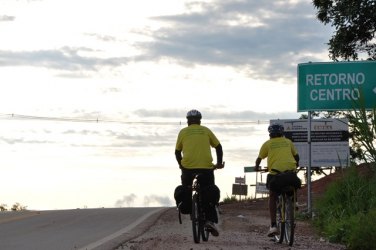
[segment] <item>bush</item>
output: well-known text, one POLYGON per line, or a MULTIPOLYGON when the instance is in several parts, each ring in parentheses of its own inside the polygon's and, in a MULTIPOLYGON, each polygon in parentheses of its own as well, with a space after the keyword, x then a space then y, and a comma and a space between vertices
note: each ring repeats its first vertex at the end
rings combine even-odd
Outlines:
POLYGON ((375 208, 371 210, 366 214, 362 214, 358 215, 358 219, 357 223, 352 224, 351 230, 351 234, 349 235, 348 244, 349 249, 357 250, 372 249, 376 249, 376 245, 372 239, 374 239, 374 235, 376 231, 376 223, 375 225, 376 217, 376 210, 375 208))
POLYGON ((376 232, 376 224, 374 223, 376 218, 376 184, 375 177, 362 177, 358 175, 354 168, 350 168, 344 175, 342 179, 331 184, 328 188, 323 197, 317 200, 315 206, 317 214, 317 218, 314 222, 315 226, 332 242, 336 242, 346 244, 351 249, 376 249, 376 247, 370 248, 373 236, 370 234, 376 232))
POLYGON ((223 203, 229 203, 238 202, 238 198, 237 200, 236 196, 232 195, 231 197, 228 196, 223 199, 223 203))

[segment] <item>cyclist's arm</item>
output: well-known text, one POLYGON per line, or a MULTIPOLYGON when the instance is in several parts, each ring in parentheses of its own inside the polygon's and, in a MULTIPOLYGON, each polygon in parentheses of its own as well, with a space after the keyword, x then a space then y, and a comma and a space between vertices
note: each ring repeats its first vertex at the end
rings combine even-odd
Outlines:
POLYGON ((299 161, 300 159, 299 154, 295 154, 297 155, 294 155, 294 158, 296 162, 296 166, 298 167, 299 165, 299 161))
POLYGON ((222 166, 223 164, 223 150, 221 144, 219 144, 215 147, 217 159, 217 163, 216 165, 218 166, 222 166))
POLYGON ((260 157, 257 157, 256 161, 255 162, 255 171, 259 171, 260 169, 260 164, 262 160, 260 157))
POLYGON ((182 156, 181 152, 183 152, 179 150, 175 150, 175 156, 180 168, 182 167, 181 162, 182 160, 182 156))

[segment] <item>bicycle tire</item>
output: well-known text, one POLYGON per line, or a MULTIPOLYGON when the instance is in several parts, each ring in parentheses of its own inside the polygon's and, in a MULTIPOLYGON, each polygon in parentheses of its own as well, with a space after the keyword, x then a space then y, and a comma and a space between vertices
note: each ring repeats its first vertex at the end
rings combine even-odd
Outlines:
MULTIPOLYGON (((201 233, 203 241, 208 241, 210 234, 210 233, 204 225, 203 230, 201 233)), ((218 209, 217 205, 215 209, 216 213, 216 218, 215 220, 217 224, 218 222, 218 209)), ((205 223, 205 219, 201 221, 203 221, 203 223, 205 223)))
POLYGON ((294 240, 295 218, 294 213, 295 212, 294 196, 285 195, 285 237, 286 241, 289 246, 292 246, 294 241, 294 240))
POLYGON ((282 196, 279 196, 277 199, 277 204, 276 219, 278 234, 276 234, 275 233, 274 238, 277 243, 282 243, 284 238, 285 232, 285 224, 283 216, 284 209, 283 204, 284 201, 282 196))
POLYGON ((205 224, 205 221, 201 221, 200 229, 201 235, 203 241, 208 241, 210 233, 209 232, 205 227, 204 222, 205 224))
POLYGON ((179 203, 178 210, 178 215, 179 223, 182 224, 182 218, 181 214, 180 205, 179 203))
POLYGON ((192 224, 193 238, 195 243, 200 243, 200 229, 199 212, 198 195, 196 194, 195 193, 192 197, 192 205, 191 218, 192 224))

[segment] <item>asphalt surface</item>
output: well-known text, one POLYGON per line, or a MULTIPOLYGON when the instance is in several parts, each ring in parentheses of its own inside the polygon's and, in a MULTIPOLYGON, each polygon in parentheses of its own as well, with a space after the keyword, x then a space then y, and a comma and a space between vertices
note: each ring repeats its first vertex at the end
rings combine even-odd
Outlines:
POLYGON ((144 207, 140 208, 112 208, 90 209, 61 210, 41 211, 0 212, 0 249, 13 250, 52 250, 67 250, 71 249, 78 250, 85 250, 95 249, 129 231, 149 217, 163 210, 162 208, 157 208, 144 207))

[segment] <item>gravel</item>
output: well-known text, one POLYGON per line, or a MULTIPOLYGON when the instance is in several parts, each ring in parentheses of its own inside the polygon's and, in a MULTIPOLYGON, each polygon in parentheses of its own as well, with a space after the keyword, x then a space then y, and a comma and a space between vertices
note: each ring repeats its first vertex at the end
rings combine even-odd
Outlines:
POLYGON ((219 237, 210 236, 207 242, 194 243, 192 233, 191 223, 189 215, 183 215, 183 222, 179 225, 178 216, 178 211, 174 208, 170 208, 161 213, 154 221, 147 226, 143 225, 144 230, 136 235, 129 236, 119 244, 116 250, 126 249, 131 250, 142 250, 151 249, 155 250, 178 249, 196 249, 194 250, 229 249, 233 250, 242 249, 292 249, 333 250, 346 249, 343 245, 339 245, 330 243, 318 235, 310 224, 308 220, 299 220, 297 221, 294 245, 291 247, 284 243, 280 244, 273 241, 266 234, 269 225, 269 221, 267 203, 267 199, 257 199, 257 200, 238 202, 220 205, 220 221, 218 225, 220 233, 219 237))

